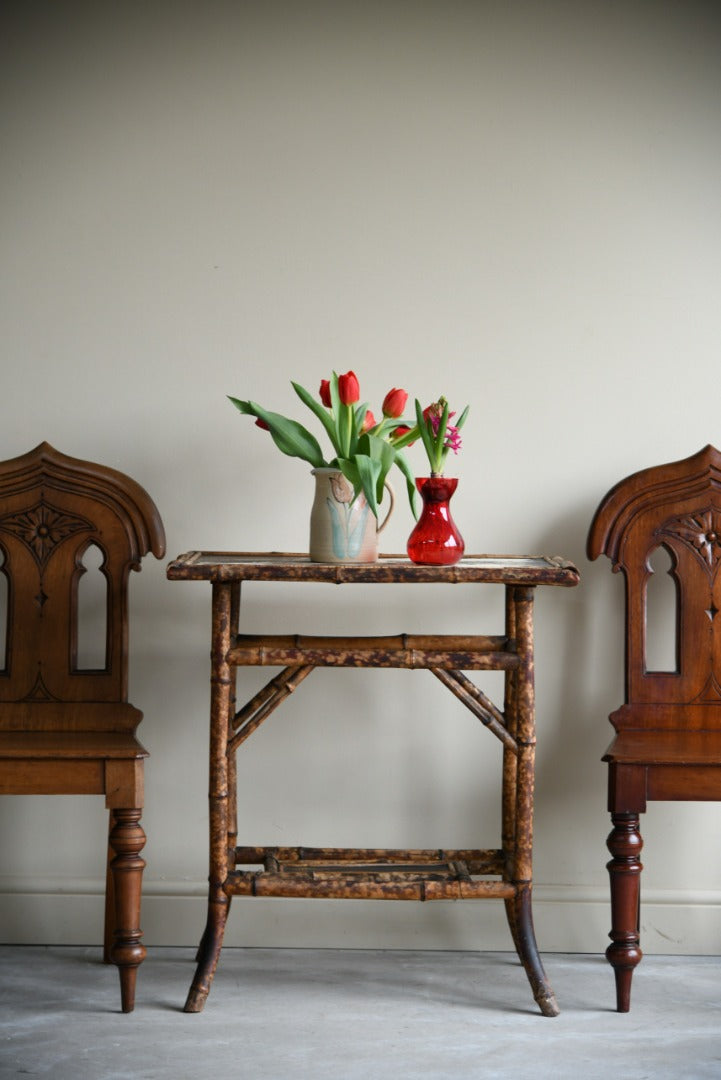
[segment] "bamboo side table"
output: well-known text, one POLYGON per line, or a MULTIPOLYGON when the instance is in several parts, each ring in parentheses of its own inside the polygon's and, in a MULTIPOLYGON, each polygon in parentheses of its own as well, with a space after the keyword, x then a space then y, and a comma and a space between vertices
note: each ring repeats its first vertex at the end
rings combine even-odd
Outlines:
POLYGON ((377 563, 345 565, 311 563, 306 556, 290 554, 189 552, 168 564, 167 575, 170 580, 200 580, 212 583, 211 709, 210 714, 210 851, 208 915, 197 958, 197 966, 184 1011, 202 1011, 219 958, 232 896, 264 896, 417 900, 502 898, 513 941, 540 1010, 547 1017, 560 1012, 538 954, 532 919, 532 841, 535 741, 533 606, 536 585, 576 586, 580 577, 574 565, 558 557, 468 556, 452 567, 419 566, 400 556, 382 556, 377 563), (316 667, 380 667, 430 670, 503 744, 502 835, 500 848, 485 850, 368 850, 237 846, 236 750, 316 667), (330 582, 335 584, 434 583, 503 585, 506 599, 504 633, 496 636, 400 635, 385 637, 326 637, 239 634, 240 588, 242 581, 330 582), (238 666, 277 666, 283 670, 243 707, 236 711, 235 677, 238 666), (505 675, 502 711, 463 672, 475 670, 503 670, 505 675))

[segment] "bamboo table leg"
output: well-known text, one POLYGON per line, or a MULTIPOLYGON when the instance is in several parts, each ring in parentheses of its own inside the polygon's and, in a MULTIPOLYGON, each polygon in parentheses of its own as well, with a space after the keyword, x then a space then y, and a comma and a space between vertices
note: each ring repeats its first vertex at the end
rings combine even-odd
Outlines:
MULTIPOLYGON (((234 753, 226 753, 228 764, 228 842, 227 846, 229 851, 234 849, 237 839, 237 772, 236 757, 234 753)), ((238 634, 239 628, 241 582, 234 582, 231 587, 231 635, 238 634)), ((209 918, 199 944, 196 954, 196 963, 200 963, 208 940, 212 940, 213 932, 213 924, 209 918)), ((229 719, 231 725, 236 707, 236 691, 235 678, 231 676, 228 711, 229 719)), ((223 922, 227 921, 227 917, 231 906, 232 897, 227 896, 227 907, 223 922)))
POLYGON ((535 746, 535 716, 533 618, 534 587, 514 587, 506 616, 513 625, 521 663, 510 684, 511 724, 515 733, 518 749, 514 773, 509 762, 504 763, 504 784, 509 786, 504 793, 504 843, 512 837, 512 880, 516 888, 516 895, 505 903, 508 919, 518 954, 526 972, 535 999, 543 1015, 556 1016, 560 1013, 554 993, 546 975, 538 951, 532 918, 532 858, 535 746), (515 808, 510 808, 515 795, 515 808))
POLYGON ((233 626, 233 617, 237 612, 237 600, 233 599, 233 585, 213 582, 212 623, 209 797, 210 819, 210 853, 208 910, 207 921, 198 952, 198 964, 185 1006, 185 1012, 201 1012, 206 1001, 220 954, 230 899, 223 890, 228 871, 229 796, 227 746, 230 715, 233 698, 234 673, 227 660, 233 626))
MULTIPOLYGON (((508 746, 504 744, 503 757, 502 803, 502 849, 504 853, 504 866, 503 881, 513 881, 514 871, 514 858, 516 835, 516 803, 517 753, 508 746)), ((516 741, 517 735, 517 700, 518 678, 517 669, 508 669, 505 675, 504 702, 504 715, 508 732, 516 741)), ((516 614, 515 593, 512 587, 506 586, 506 633, 510 644, 516 642, 516 614)), ((507 919, 517 954, 521 956, 515 905, 511 898, 504 900, 507 919)))

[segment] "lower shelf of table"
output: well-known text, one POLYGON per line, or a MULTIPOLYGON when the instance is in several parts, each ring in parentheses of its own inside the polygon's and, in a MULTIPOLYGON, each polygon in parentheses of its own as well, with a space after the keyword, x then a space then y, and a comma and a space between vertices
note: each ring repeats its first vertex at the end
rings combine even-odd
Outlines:
POLYGON ((257 868, 230 871, 223 890, 229 895, 351 899, 446 900, 495 898, 508 900, 516 895, 517 887, 513 882, 487 879, 491 877, 502 877, 505 860, 502 850, 436 849, 428 850, 248 847, 237 847, 235 851, 235 865, 257 868))

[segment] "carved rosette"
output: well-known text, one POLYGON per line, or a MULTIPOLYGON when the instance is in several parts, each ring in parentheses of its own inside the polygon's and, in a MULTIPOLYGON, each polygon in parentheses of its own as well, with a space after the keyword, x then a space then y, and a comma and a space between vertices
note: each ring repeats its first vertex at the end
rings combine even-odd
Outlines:
POLYGON ((715 509, 711 508, 702 512, 674 518, 665 523, 659 531, 660 536, 664 536, 681 541, 686 546, 691 549, 704 566, 710 576, 714 576, 721 560, 721 516, 715 509))
POLYGON ((30 551, 41 570, 46 564, 56 546, 71 535, 80 531, 92 531, 92 524, 81 517, 69 514, 41 500, 30 509, 0 518, 0 531, 5 531, 17 537, 30 551))

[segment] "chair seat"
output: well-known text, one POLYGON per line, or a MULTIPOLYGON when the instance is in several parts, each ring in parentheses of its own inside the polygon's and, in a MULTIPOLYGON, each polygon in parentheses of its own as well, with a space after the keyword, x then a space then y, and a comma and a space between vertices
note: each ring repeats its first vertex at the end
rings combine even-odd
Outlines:
POLYGON ((22 701, 18 702, 0 702, 1 732, 47 732, 51 731, 63 733, 78 732, 115 732, 132 734, 142 719, 142 712, 127 702, 48 702, 22 701))
POLYGON ((0 733, 0 760, 5 766, 0 772, 0 794, 104 794, 107 808, 126 806, 141 807, 143 802, 142 765, 147 752, 131 733, 10 731, 0 733))
POLYGON ((665 765, 692 766, 721 765, 721 731, 667 731, 652 730, 634 731, 620 732, 612 742, 603 758, 605 762, 623 765, 642 765, 646 766, 665 765))
POLYGON ((0 733, 0 758, 35 759, 47 758, 80 759, 135 759, 148 757, 148 753, 132 734, 115 732, 105 733, 95 731, 83 732, 10 731, 0 733))

